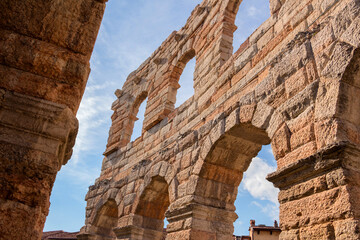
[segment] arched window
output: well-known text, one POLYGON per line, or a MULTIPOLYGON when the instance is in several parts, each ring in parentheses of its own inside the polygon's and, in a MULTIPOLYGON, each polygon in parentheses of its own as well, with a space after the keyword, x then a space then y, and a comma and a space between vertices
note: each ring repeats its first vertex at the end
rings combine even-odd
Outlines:
POLYGON ((184 68, 180 77, 179 82, 180 87, 177 92, 176 97, 176 99, 175 108, 179 107, 182 104, 187 100, 194 95, 194 91, 193 82, 194 79, 195 65, 196 62, 195 57, 190 60, 187 63, 184 68))
POLYGON ((233 52, 237 52, 240 47, 255 30, 265 21, 270 17, 270 11, 269 0, 243 0, 239 7, 235 21, 235 25, 237 26, 237 30, 234 32, 233 39, 233 52))
POLYGON ((170 82, 173 82, 175 87, 170 95, 170 103, 174 104, 174 108, 178 107, 191 97, 194 95, 194 91, 193 84, 195 68, 196 63, 195 58, 195 51, 192 49, 185 53, 174 67, 172 71, 170 82))
POLYGON ((139 97, 139 102, 135 102, 134 105, 133 115, 137 117, 135 118, 134 119, 134 124, 133 131, 131 137, 131 141, 133 141, 135 140, 142 135, 143 123, 146 108, 147 98, 145 94, 140 98, 139 97), (141 101, 140 100, 145 97, 146 98, 141 101))

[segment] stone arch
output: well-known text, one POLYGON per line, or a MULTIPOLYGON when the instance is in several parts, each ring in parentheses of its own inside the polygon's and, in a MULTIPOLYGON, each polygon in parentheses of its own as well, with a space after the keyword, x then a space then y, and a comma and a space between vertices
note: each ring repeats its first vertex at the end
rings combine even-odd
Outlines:
POLYGON ((140 106, 144 100, 145 100, 148 95, 147 91, 142 91, 135 99, 133 103, 131 108, 130 115, 137 117, 136 116, 140 106))
MULTIPOLYGON (((194 194, 198 197, 196 203, 208 209, 207 211, 212 212, 214 217, 205 219, 213 232, 209 232, 205 229, 199 229, 203 234, 216 237, 216 239, 232 239, 234 229, 233 224, 237 217, 234 204, 237 196, 238 188, 243 177, 243 173, 247 170, 253 158, 256 157, 262 146, 270 143, 270 139, 265 131, 255 127, 251 123, 238 124, 221 134, 221 128, 225 129, 226 121, 225 119, 218 123, 209 135, 211 142, 211 147, 203 160, 203 164, 199 172, 197 184, 194 194)), ((198 220, 205 220, 200 218, 198 220)))
POLYGON ((104 204, 100 206, 96 212, 96 213, 95 217, 93 221, 94 233, 102 239, 105 240, 112 240, 116 238, 115 234, 112 230, 117 226, 118 216, 118 207, 116 201, 113 199, 108 199, 104 204))
MULTIPOLYGON (((152 166, 144 177, 144 182, 143 187, 141 192, 139 192, 139 193, 136 201, 139 205, 141 201, 141 197, 145 195, 145 191, 150 188, 151 189, 152 188, 152 184, 154 184, 154 181, 158 180, 160 185, 161 183, 162 185, 166 183, 167 187, 167 195, 169 203, 175 200, 176 198, 176 188, 177 182, 176 173, 172 165, 167 162, 163 161, 160 161, 152 166)), ((137 211, 138 207, 135 207, 136 211, 137 211)), ((164 194, 164 191, 160 193, 164 194)))
POLYGON ((158 175, 151 177, 150 181, 144 189, 139 198, 139 201, 135 210, 135 214, 154 220, 160 220, 162 221, 165 217, 165 213, 170 203, 169 198, 168 190, 169 186, 164 177, 158 175))
MULTIPOLYGON (((146 167, 146 174, 140 181, 141 183, 134 194, 137 196, 125 205, 131 206, 129 212, 122 211, 117 227, 114 231, 119 239, 127 238, 132 239, 162 239, 164 233, 163 229, 164 225, 165 214, 170 204, 175 198, 176 182, 176 178, 174 175, 173 167, 168 163, 164 161, 160 161, 150 166, 146 167)), ((120 205, 125 204, 121 201, 120 205)), ((126 201, 124 197, 122 201, 126 201)))
POLYGON ((147 98, 148 94, 148 85, 142 85, 137 92, 133 94, 120 90, 116 90, 115 94, 118 99, 113 103, 112 108, 114 112, 111 117, 112 121, 112 124, 110 128, 108 141, 107 145, 106 150, 103 154, 107 157, 119 148, 126 146, 130 142, 133 131, 135 121, 138 120, 137 115, 140 106, 143 101, 147 98), (125 116, 127 117, 120 117, 125 116))
POLYGON ((236 19, 232 19, 234 25, 236 29, 233 34, 232 39, 233 52, 235 53, 235 56, 247 51, 249 53, 250 51, 252 56, 256 50, 254 47, 261 49, 265 46, 264 42, 268 38, 273 34, 273 30, 269 28, 267 22, 272 20, 268 18, 271 16, 270 11, 269 5, 271 1, 267 0, 243 0, 237 10, 235 18, 236 19), (257 46, 253 46, 255 42, 257 42, 257 46), (262 14, 256 14, 260 12, 262 14))
POLYGON ((169 186, 164 177, 157 175, 148 178, 148 180, 143 190, 138 196, 134 204, 134 213, 124 217, 126 219, 131 219, 127 226, 122 228, 118 228, 115 230, 117 237, 121 239, 127 236, 131 239, 148 239, 159 240, 163 238, 164 230, 163 232, 165 213, 170 203, 168 191, 169 186))
MULTIPOLYGON (((270 138, 264 127, 257 127, 250 122, 253 119, 256 106, 252 106, 252 110, 247 109, 248 112, 252 112, 251 117, 247 118, 244 113, 249 106, 246 105, 236 108, 228 114, 223 113, 210 123, 211 129, 208 133, 204 133, 202 129, 199 130, 201 135, 199 142, 200 147, 199 154, 199 158, 195 164, 189 181, 191 182, 187 187, 185 200, 178 201, 171 205, 167 214, 170 227, 181 225, 181 222, 192 222, 191 230, 188 230, 188 239, 233 239, 233 224, 237 217, 234 204, 237 196, 237 191, 244 173, 248 168, 253 158, 256 157, 262 146, 270 144, 270 138), (243 107, 243 111, 239 110, 243 107)), ((170 238, 177 235, 176 230, 170 229, 170 238)), ((263 111, 262 106, 260 105, 257 111, 263 111)), ((210 127, 204 126, 204 130, 210 127)), ((187 230, 185 226, 183 230, 187 230)))

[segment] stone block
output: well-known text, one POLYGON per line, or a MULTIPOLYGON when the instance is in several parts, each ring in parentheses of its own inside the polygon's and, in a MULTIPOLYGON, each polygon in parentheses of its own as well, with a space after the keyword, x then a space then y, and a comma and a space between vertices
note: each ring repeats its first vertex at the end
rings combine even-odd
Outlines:
POLYGON ((257 105, 252 121, 252 124, 256 127, 265 130, 269 124, 270 119, 274 110, 273 108, 263 102, 259 102, 257 105))
POLYGON ((239 115, 240 109, 238 108, 234 110, 226 117, 225 126, 225 132, 229 131, 232 128, 240 124, 240 120, 239 115))
POLYGON ((326 177, 324 176, 320 176, 298 184, 296 184, 288 188, 281 191, 280 192, 278 197, 281 204, 286 202, 290 202, 299 199, 318 193, 328 190, 327 186, 326 177))
MULTIPOLYGON (((357 1, 358 0, 351 0, 349 1, 341 3, 341 7, 337 8, 337 13, 335 17, 331 20, 331 24, 332 24, 334 30, 334 34, 336 38, 340 38, 341 36, 351 24, 351 23, 354 19, 356 17, 359 15, 359 5, 357 1)), ((327 0, 330 1, 332 0, 327 0)))
POLYGON ((276 109, 280 106, 287 100, 287 96, 285 92, 285 83, 282 84, 272 90, 268 96, 266 97, 264 101, 269 105, 275 109, 276 109))
POLYGON ((358 219, 349 219, 347 220, 337 221, 333 223, 335 236, 336 239, 344 240, 347 239, 359 239, 360 237, 360 233, 359 228, 360 230, 360 224, 358 219))
POLYGON ((307 4, 302 10, 297 13, 299 14, 294 15, 292 19, 291 18, 290 23, 293 29, 294 28, 297 26, 309 16, 312 12, 314 10, 312 5, 311 4, 307 4))
POLYGON ((312 124, 310 124, 296 132, 292 133, 291 136, 290 142, 291 148, 291 150, 294 150, 299 147, 315 140, 314 127, 314 125, 312 124))
POLYGON ((297 161, 301 159, 303 159, 312 155, 316 153, 317 149, 317 145, 315 141, 313 141, 306 144, 287 154, 282 158, 277 160, 277 165, 278 169, 280 169, 297 161))
POLYGON ((289 153, 291 149, 290 146, 290 138, 291 134, 286 124, 283 124, 276 132, 272 138, 272 147, 275 159, 279 159, 283 157, 288 153, 289 153))
POLYGON ((341 35, 340 40, 349 44, 356 48, 358 48, 360 45, 360 40, 359 42, 360 36, 360 30, 359 32, 360 26, 360 17, 357 17, 351 24, 343 34, 341 35))
POLYGON ((273 14, 280 10, 281 5, 282 5, 280 0, 270 0, 270 10, 271 14, 273 14))
POLYGON ((315 81, 307 86, 306 88, 293 97, 288 100, 281 106, 280 106, 278 110, 281 111, 282 115, 288 119, 286 120, 294 119, 300 115, 302 113, 310 106, 314 104, 317 96, 319 82, 315 81))
POLYGON ((266 131, 268 135, 268 137, 272 139, 274 135, 279 128, 284 123, 286 119, 280 111, 276 110, 275 110, 270 119, 269 125, 266 131))
POLYGON ((329 61, 326 65, 326 67, 322 70, 321 75, 322 77, 334 79, 340 79, 345 71, 346 68, 350 62, 350 61, 353 56, 354 48, 350 45, 346 43, 342 42, 341 43, 336 43, 333 51, 329 61))
POLYGON ((246 50, 240 54, 234 62, 235 71, 237 72, 241 69, 254 57, 257 52, 257 47, 254 43, 254 45, 252 45, 246 50))
POLYGON ((297 227, 305 227, 309 225, 313 227, 317 224, 327 222, 327 219, 330 219, 334 221, 341 220, 343 215, 351 214, 350 205, 348 201, 349 197, 349 193, 347 192, 346 187, 339 187, 334 189, 333 189, 316 194, 314 194, 308 197, 293 201, 285 203, 280 206, 280 219, 282 226, 286 229, 297 227))
POLYGON ((270 76, 272 75, 269 75, 259 83, 257 85, 255 89, 255 99, 258 101, 260 101, 264 99, 269 95, 270 95, 274 88, 275 88, 275 84, 273 78, 270 76))
POLYGON ((341 141, 338 137, 338 130, 339 126, 338 125, 338 121, 335 119, 327 119, 329 120, 325 120, 317 122, 316 122, 314 127, 316 140, 318 150, 332 144, 341 141))
POLYGON ((252 105, 244 105, 240 107, 239 114, 239 119, 240 123, 250 123, 252 119, 256 109, 256 105, 254 104, 250 104, 252 105))
POLYGON ((294 74, 288 78, 287 79, 285 82, 285 86, 286 96, 288 99, 290 98, 303 89, 304 89, 307 84, 307 78, 306 73, 304 68, 301 68, 294 74))

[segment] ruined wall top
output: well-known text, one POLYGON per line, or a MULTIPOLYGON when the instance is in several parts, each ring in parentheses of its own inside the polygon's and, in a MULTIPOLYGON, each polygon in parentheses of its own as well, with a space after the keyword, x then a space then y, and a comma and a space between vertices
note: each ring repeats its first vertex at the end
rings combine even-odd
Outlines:
MULTIPOLYGON (((197 102, 195 108, 200 108, 200 112, 207 108, 211 102, 205 95, 213 94, 208 89, 215 82, 215 78, 219 75, 218 71, 222 65, 231 58, 233 51, 233 33, 236 29, 234 22, 241 1, 207 1, 201 3, 192 12, 184 27, 178 31, 174 31, 148 59, 135 71, 129 75, 122 89, 115 92, 118 99, 113 104, 112 108, 115 112, 112 119, 120 122, 112 128, 105 155, 110 152, 129 143, 133 126, 139 106, 148 97, 143 128, 144 133, 166 118, 173 118, 176 114, 174 110, 177 89, 181 86, 178 83, 181 74, 187 62, 192 58, 196 57, 196 65, 194 75, 194 96, 187 101, 178 109, 178 113, 187 105, 191 105, 192 102, 197 102), (204 76, 212 76, 212 79, 204 79, 204 76)), ((265 27, 251 36, 252 42, 267 30, 271 23, 267 23, 265 27)), ((236 55, 242 53, 240 48, 236 55)))
MULTIPOLYGON (((340 1, 284 1, 274 0, 270 1, 270 8, 271 16, 252 34, 241 45, 233 55, 233 34, 236 29, 234 22, 241 1, 237 0, 218 1, 214 0, 204 0, 192 12, 184 27, 178 31, 174 31, 148 59, 136 70, 129 75, 122 89, 115 92, 118 98, 111 107, 114 112, 105 156, 109 156, 115 152, 125 152, 146 146, 152 141, 154 146, 160 142, 172 142, 168 138, 187 133, 190 130, 198 129, 218 114, 231 110, 238 104, 240 99, 249 103, 259 102, 274 91, 276 86, 286 77, 285 70, 277 68, 275 64, 285 57, 295 46, 308 41, 309 36, 315 36, 325 23, 318 24, 335 10, 340 1), (174 109, 179 78, 187 62, 193 58, 197 59, 194 74, 194 95, 179 107, 174 109), (130 140, 139 106, 147 98, 144 123, 141 137, 130 144, 130 140)), ((299 51, 297 56, 305 58, 306 62, 314 58, 308 45, 299 51)), ((286 98, 292 97, 296 90, 286 90, 286 98)), ((319 78, 318 73, 307 73, 314 76, 306 76, 313 79, 319 78)), ((279 103, 267 103, 272 108, 276 108, 279 103)), ((315 46, 314 52, 322 50, 321 46, 315 46)), ((271 138, 277 129, 272 129, 269 134, 271 138)), ((286 66, 293 70, 296 66, 286 66)))

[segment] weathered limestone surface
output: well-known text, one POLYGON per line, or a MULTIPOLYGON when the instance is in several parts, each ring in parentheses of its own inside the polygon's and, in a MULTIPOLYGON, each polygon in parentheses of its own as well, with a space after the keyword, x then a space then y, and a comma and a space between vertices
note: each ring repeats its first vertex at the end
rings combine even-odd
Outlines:
POLYGON ((60 169, 70 158, 77 133, 78 123, 75 116, 90 72, 89 61, 105 7, 104 1, 92 0, 51 0, 47 1, 27 0, 1 0, 0 6, 0 165, 0 238, 5 240, 40 239, 45 220, 48 214, 50 193, 57 173, 60 169))
POLYGON ((117 99, 112 106, 114 113, 101 174, 87 194, 86 222, 78 238, 91 240, 108 239, 161 239, 164 216, 168 219, 167 239, 175 240, 194 239, 232 239, 233 223, 236 218, 234 203, 243 174, 263 145, 271 143, 278 165, 277 171, 267 176, 280 190, 279 199, 280 205, 281 239, 360 239, 360 36, 360 0, 270 0, 271 17, 258 28, 233 55, 232 38, 236 28, 234 22, 241 0, 205 0, 193 11, 184 28, 171 34, 155 52, 135 71, 130 75, 121 90, 116 90, 117 99), (195 95, 178 108, 174 109, 179 78, 187 62, 196 57, 194 80, 195 95), (132 143, 130 139, 139 106, 148 97, 142 136, 132 143))

